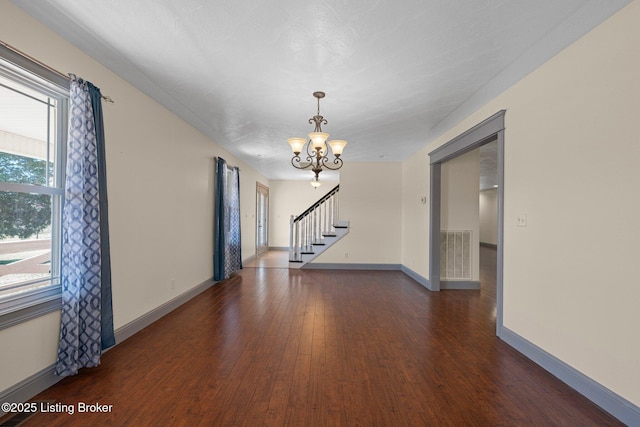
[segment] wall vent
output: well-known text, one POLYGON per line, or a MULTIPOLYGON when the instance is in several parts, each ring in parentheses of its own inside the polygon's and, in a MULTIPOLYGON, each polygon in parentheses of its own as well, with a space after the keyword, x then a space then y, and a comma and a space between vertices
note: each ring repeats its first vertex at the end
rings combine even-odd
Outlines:
POLYGON ((440 275, 442 280, 471 279, 471 254, 472 234, 472 230, 441 230, 440 249, 440 275))

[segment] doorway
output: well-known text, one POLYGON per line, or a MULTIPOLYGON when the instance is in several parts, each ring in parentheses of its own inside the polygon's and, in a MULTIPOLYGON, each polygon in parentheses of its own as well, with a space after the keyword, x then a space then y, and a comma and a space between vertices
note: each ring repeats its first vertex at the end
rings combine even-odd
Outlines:
POLYGON ((504 118, 506 111, 503 109, 430 153, 430 214, 429 237, 429 284, 428 288, 432 291, 440 291, 441 287, 440 254, 441 224, 442 164, 493 141, 496 141, 497 157, 497 166, 498 230, 496 261, 496 332, 498 336, 502 336, 503 316, 503 253, 504 197, 504 118))
POLYGON ((268 251, 269 233, 269 188, 259 183, 256 183, 256 257, 268 251))

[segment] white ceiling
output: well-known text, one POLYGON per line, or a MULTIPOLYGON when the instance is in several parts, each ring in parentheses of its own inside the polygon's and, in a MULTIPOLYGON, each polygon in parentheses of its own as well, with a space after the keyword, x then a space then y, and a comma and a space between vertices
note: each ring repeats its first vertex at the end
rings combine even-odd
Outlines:
MULTIPOLYGON (((350 141, 343 155, 344 162, 402 161, 624 6, 629 0, 327 0, 318 2, 294 0, 56 0, 11 0, 20 7, 197 128, 270 179, 309 179, 311 172, 301 172, 290 165, 291 154, 286 138, 305 135, 313 129, 307 120, 317 111, 313 91, 324 91, 328 95, 321 102, 321 113, 329 122, 323 129, 335 138, 350 141)), ((101 87, 108 96, 109 87, 101 87)))

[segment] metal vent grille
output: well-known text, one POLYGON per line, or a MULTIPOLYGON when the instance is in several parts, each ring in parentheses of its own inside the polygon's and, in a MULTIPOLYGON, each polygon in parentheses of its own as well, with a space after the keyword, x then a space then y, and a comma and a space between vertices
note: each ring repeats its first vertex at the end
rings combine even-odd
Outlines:
POLYGON ((472 234, 472 230, 460 230, 456 231, 448 230, 441 231, 440 250, 440 265, 441 279, 471 279, 471 254, 472 234))

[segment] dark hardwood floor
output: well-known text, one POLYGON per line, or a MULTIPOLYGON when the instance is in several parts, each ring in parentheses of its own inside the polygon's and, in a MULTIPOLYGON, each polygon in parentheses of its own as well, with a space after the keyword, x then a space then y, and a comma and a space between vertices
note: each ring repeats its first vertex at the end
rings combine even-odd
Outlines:
POLYGON ((32 399, 76 405, 80 402, 113 405, 110 413, 38 413, 27 420, 23 426, 174 426, 264 426, 597 426, 620 425, 616 420, 495 336, 495 283, 495 250, 482 248, 482 289, 478 291, 444 291, 433 294, 399 271, 312 271, 269 268, 246 268, 235 277, 218 284, 105 354, 100 368, 82 370, 80 374, 66 379, 32 399))

